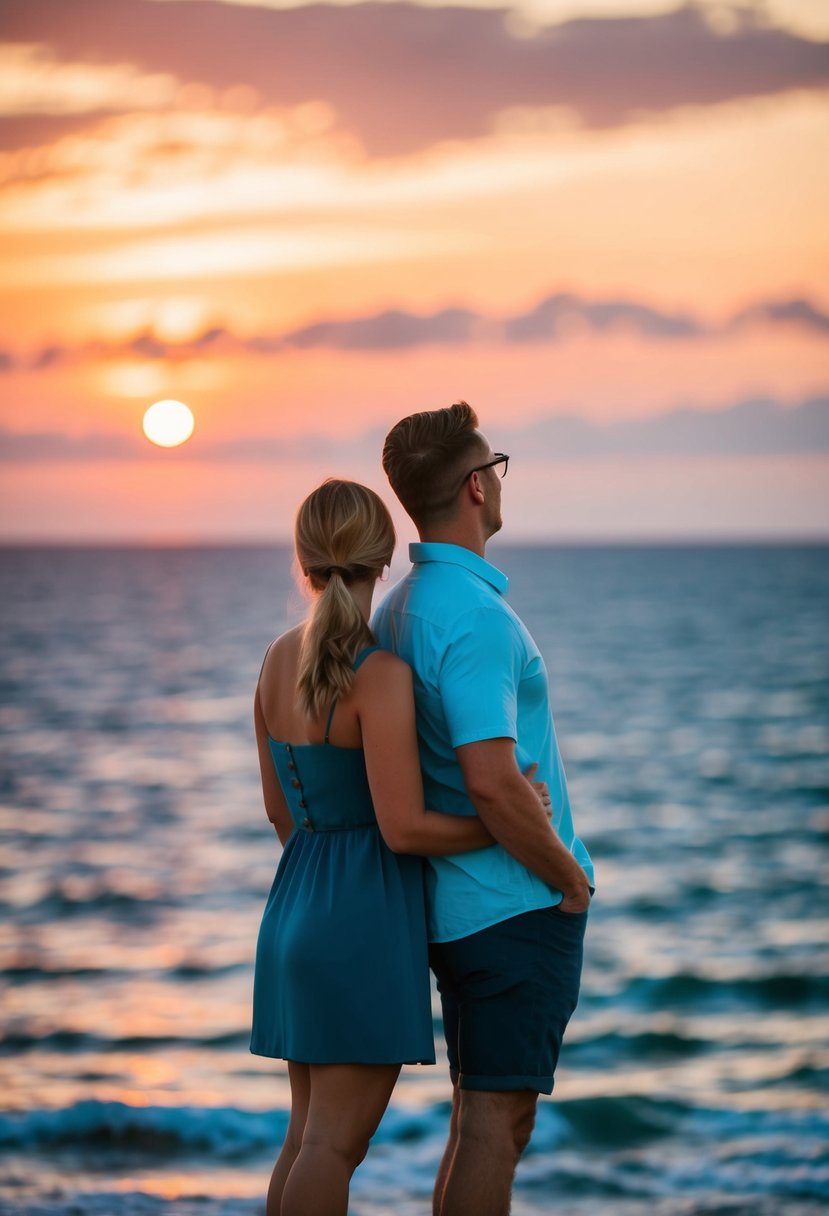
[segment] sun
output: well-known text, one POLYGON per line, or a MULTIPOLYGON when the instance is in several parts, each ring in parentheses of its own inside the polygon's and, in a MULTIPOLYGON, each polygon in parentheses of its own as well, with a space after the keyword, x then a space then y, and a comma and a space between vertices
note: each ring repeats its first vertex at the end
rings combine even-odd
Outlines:
POLYGON ((143 429, 147 438, 156 445, 169 448, 181 445, 189 439, 194 429, 194 417, 192 411, 184 404, 175 400, 160 400, 148 408, 143 418, 143 429))

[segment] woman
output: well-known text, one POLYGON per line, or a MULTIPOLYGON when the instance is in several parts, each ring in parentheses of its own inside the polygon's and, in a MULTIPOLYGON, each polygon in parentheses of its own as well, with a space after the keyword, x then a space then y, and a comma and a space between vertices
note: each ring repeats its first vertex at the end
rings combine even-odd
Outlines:
POLYGON ((396 536, 387 510, 375 492, 352 482, 328 480, 303 502, 296 517, 296 557, 315 599, 307 621, 274 641, 266 655, 255 696, 255 722, 266 810, 284 849, 260 928, 256 959, 252 1052, 288 1060, 292 1102, 288 1132, 269 1185, 267 1216, 346 1216, 350 1180, 387 1105, 402 1063, 434 1063, 421 855, 470 851, 493 843, 479 819, 425 811, 418 758, 411 670, 399 658, 374 646, 368 623, 375 583, 392 556, 396 536))

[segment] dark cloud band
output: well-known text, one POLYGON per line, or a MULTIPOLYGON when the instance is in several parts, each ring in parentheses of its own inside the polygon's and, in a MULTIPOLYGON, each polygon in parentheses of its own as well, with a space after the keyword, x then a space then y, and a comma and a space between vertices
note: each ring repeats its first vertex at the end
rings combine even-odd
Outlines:
MULTIPOLYGON (((814 41, 766 23, 760 14, 740 8, 729 32, 717 31, 694 3, 660 15, 574 19, 527 35, 516 33, 506 10, 422 6, 405 3, 356 4, 345 7, 314 4, 283 10, 220 3, 216 0, 71 0, 3 0, 2 32, 6 41, 46 44, 61 60, 131 64, 145 72, 171 74, 181 81, 224 89, 242 84, 253 87, 264 103, 290 106, 321 98, 332 106, 342 127, 354 133, 372 156, 408 153, 443 140, 475 138, 489 131, 497 114, 510 107, 567 107, 587 126, 609 128, 646 114, 829 84, 829 43, 814 41)), ((20 143, 20 133, 4 123, 7 144, 20 143)))
POLYGON ((587 300, 569 293, 559 293, 546 298, 528 312, 510 317, 492 318, 468 309, 452 308, 423 316, 402 310, 392 310, 357 318, 329 318, 291 331, 241 338, 224 328, 214 326, 189 342, 168 343, 149 330, 121 343, 90 342, 74 347, 50 345, 25 358, 0 349, 0 372, 43 371, 65 363, 137 356, 151 361, 248 353, 273 356, 303 350, 375 351, 412 349, 427 345, 462 346, 478 341, 491 345, 563 341, 575 331, 599 334, 624 330, 650 342, 719 340, 754 327, 773 327, 823 339, 829 337, 829 315, 809 299, 758 301, 721 322, 709 322, 688 312, 667 312, 629 299, 587 300))

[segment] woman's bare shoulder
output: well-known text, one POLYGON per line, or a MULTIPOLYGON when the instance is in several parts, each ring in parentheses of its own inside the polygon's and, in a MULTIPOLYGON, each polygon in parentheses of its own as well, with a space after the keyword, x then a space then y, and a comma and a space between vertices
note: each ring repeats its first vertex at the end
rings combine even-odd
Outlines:
POLYGON ((365 682, 369 684, 383 682, 411 686, 412 680, 412 671, 409 665, 398 656, 389 651, 381 649, 372 652, 363 664, 360 670, 365 673, 365 682))
POLYGON ((305 629, 305 623, 303 621, 277 637, 271 646, 278 651, 292 650, 297 649, 301 643, 303 634, 305 629))
POLYGON ((266 651, 260 673, 260 682, 262 677, 276 672, 288 663, 294 665, 301 644, 304 625, 300 624, 280 635, 272 642, 266 651))

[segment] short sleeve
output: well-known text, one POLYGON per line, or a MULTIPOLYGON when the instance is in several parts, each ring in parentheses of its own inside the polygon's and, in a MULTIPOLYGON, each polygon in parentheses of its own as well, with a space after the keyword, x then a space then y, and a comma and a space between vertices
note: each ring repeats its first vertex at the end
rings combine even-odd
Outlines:
POLYGON ((464 616, 445 652, 439 673, 439 692, 452 747, 456 748, 472 742, 504 737, 517 739, 517 692, 523 666, 523 655, 518 636, 508 616, 496 608, 473 610, 464 616))

